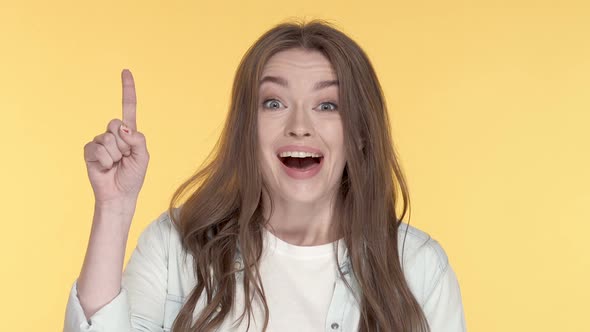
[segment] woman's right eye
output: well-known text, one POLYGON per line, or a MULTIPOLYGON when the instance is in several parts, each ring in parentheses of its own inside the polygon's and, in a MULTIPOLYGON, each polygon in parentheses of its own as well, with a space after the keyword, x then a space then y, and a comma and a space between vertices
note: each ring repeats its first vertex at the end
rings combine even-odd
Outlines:
POLYGON ((278 100, 274 99, 268 99, 263 102, 263 107, 266 109, 272 109, 270 110, 278 109, 278 106, 279 108, 281 104, 278 100))

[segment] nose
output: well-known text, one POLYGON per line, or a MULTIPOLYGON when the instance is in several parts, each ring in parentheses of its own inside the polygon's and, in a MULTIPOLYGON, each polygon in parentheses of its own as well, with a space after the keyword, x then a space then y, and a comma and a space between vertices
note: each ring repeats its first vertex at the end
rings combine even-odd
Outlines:
POLYGON ((285 128, 285 135, 291 137, 309 137, 313 135, 313 124, 309 116, 303 107, 299 106, 294 109, 289 116, 285 128))

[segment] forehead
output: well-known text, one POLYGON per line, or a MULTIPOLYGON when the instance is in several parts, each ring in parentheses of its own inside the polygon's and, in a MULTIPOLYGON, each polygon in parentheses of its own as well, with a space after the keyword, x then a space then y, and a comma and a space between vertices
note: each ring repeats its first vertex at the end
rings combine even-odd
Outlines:
POLYGON ((262 77, 269 75, 282 75, 291 77, 295 75, 303 75, 307 76, 311 75, 327 79, 336 79, 336 75, 332 65, 328 59, 320 52, 316 50, 306 50, 298 48, 279 52, 273 55, 267 62, 263 68, 262 73, 262 77))

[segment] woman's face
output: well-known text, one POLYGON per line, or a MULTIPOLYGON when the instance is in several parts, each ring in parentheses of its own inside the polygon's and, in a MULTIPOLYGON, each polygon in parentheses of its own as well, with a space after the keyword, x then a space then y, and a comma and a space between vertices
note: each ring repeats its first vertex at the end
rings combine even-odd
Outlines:
POLYGON ((337 78, 328 59, 318 51, 312 51, 300 49, 291 49, 277 53, 270 58, 263 69, 259 88, 258 121, 258 133, 261 153, 260 160, 264 179, 272 199, 287 202, 316 203, 330 200, 338 189, 346 161, 343 143, 343 130, 339 107, 337 78))

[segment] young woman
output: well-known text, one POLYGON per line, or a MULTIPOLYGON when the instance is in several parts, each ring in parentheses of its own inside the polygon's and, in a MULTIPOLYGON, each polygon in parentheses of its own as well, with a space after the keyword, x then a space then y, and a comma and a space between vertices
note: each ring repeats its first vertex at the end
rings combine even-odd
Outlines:
POLYGON ((123 71, 123 120, 111 120, 105 133, 97 136, 83 148, 89 176, 95 195, 95 212, 88 249, 79 278, 73 284, 66 312, 65 331, 379 331, 466 331, 459 285, 442 247, 427 234, 402 222, 408 207, 408 191, 393 148, 387 109, 375 71, 363 50, 351 39, 328 23, 317 20, 306 23, 281 23, 260 37, 249 49, 237 69, 228 118, 213 158, 175 192, 168 210, 144 230, 125 270, 121 273, 128 232, 149 161, 145 137, 137 130, 134 81, 128 69, 123 71))

